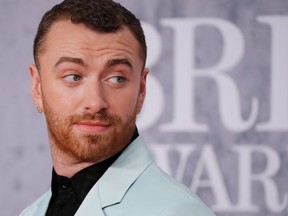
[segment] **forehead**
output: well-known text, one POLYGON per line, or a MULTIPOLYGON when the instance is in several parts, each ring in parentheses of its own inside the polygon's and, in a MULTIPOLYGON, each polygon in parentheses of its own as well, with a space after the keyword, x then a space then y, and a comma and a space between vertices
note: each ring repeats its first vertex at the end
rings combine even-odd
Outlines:
POLYGON ((71 52, 84 52, 88 53, 93 54, 101 52, 115 52, 119 54, 123 54, 128 55, 131 57, 138 58, 142 59, 139 43, 129 29, 125 27, 116 32, 110 33, 104 33, 95 31, 88 28, 82 24, 74 24, 68 20, 61 20, 54 23, 50 28, 45 38, 43 46, 44 50, 43 55, 50 53, 59 53, 59 55, 71 52))

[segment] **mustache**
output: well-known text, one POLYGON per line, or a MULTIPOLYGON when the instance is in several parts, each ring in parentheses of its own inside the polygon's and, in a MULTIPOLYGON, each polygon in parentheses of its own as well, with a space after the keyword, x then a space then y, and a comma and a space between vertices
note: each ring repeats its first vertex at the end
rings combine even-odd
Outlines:
POLYGON ((114 122, 119 121, 119 118, 113 115, 109 114, 105 112, 89 113, 85 112, 87 113, 73 115, 69 117, 69 121, 72 125, 73 124, 83 121, 98 121, 109 124, 113 124, 114 122))

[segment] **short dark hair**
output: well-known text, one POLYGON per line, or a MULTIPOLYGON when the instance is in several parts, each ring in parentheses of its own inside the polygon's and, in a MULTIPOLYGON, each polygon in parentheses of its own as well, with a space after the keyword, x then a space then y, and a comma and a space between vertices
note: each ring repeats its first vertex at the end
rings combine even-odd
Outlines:
POLYGON ((56 5, 50 10, 45 13, 38 27, 38 30, 34 40, 33 53, 36 66, 40 69, 39 60, 39 54, 45 51, 44 41, 47 34, 53 23, 59 20, 71 20, 72 23, 77 24, 84 24, 88 28, 98 32, 107 33, 111 33, 116 32, 126 27, 131 31, 140 45, 141 50, 140 51, 144 61, 144 68, 147 56, 147 49, 145 37, 140 21, 136 16, 120 4, 115 2, 112 0, 65 0, 61 3, 56 5))

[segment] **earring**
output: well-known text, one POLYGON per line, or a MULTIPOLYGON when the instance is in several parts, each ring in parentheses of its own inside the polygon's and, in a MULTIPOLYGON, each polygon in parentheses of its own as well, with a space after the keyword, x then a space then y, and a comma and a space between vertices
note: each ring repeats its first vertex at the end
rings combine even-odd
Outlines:
POLYGON ((141 110, 142 107, 139 107, 138 105, 137 110, 137 114, 140 114, 141 110))
POLYGON ((38 113, 42 113, 43 112, 40 108, 40 107, 37 106, 37 109, 38 113))

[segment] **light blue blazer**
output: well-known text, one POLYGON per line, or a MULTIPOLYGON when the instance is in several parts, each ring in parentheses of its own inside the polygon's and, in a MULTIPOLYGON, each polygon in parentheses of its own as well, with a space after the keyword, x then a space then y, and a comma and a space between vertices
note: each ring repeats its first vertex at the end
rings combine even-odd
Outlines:
MULTIPOLYGON (((92 188, 75 214, 77 216, 211 216, 215 215, 205 206, 202 201, 187 188, 166 174, 153 163, 147 148, 139 136, 135 141, 131 143, 113 164, 109 168, 92 188)), ((51 190, 49 190, 21 213, 20 216, 44 216, 46 212, 51 196, 51 190)))

